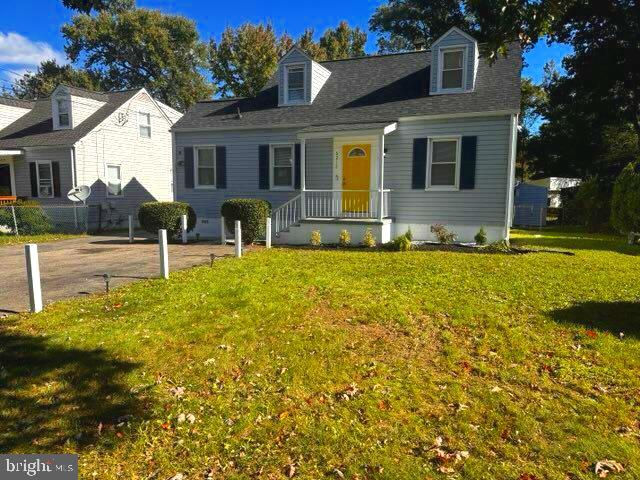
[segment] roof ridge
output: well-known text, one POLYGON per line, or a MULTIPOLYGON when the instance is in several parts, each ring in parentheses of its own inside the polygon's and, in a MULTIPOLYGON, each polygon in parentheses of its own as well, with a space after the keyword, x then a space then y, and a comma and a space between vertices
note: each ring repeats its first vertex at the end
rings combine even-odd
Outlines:
POLYGON ((432 49, 424 49, 422 50, 417 50, 398 52, 394 52, 388 53, 367 55, 361 56, 338 59, 321 61, 316 63, 322 64, 355 60, 371 59, 373 58, 388 57, 404 55, 415 54, 422 53, 420 54, 430 53, 432 49))

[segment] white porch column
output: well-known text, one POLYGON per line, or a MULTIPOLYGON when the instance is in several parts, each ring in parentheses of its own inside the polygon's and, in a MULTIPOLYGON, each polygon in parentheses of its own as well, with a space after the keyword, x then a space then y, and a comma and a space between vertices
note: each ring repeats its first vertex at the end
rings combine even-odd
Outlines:
POLYGON ((379 188, 378 215, 378 219, 381 220, 384 218, 384 161, 385 153, 384 155, 385 143, 385 134, 380 134, 378 144, 379 145, 378 160, 378 183, 379 188))
POLYGON ((301 219, 306 219, 306 200, 305 196, 306 184, 306 140, 304 137, 301 139, 300 150, 300 163, 301 199, 301 219))

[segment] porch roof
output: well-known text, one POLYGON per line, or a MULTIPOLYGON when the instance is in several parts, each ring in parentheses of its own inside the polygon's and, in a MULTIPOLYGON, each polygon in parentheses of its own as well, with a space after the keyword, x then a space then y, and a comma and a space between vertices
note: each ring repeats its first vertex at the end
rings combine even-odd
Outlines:
POLYGON ((20 149, 14 149, 8 150, 4 149, 0 149, 0 156, 9 156, 22 155, 23 153, 24 152, 20 149))
POLYGON ((311 125, 301 130, 297 133, 298 138, 313 138, 344 135, 350 134, 365 135, 373 135, 388 134, 394 131, 397 127, 397 122, 393 121, 386 121, 382 122, 356 123, 331 124, 323 125, 311 125))

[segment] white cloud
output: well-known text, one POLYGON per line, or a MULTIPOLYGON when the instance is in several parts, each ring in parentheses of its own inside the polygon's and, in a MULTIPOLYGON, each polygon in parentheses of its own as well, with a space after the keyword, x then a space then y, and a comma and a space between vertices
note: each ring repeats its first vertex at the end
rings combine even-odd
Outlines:
POLYGON ((64 53, 53 48, 47 42, 35 42, 22 35, 14 32, 4 33, 0 32, 0 64, 11 65, 20 65, 37 66, 43 61, 49 59, 54 59, 61 63, 66 63, 66 59, 64 53))

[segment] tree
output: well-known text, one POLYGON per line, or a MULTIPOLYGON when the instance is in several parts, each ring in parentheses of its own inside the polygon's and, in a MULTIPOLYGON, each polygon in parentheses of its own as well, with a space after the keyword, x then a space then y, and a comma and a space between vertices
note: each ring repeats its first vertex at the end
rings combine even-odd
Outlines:
POLYGON ((213 78, 219 93, 225 96, 254 96, 260 91, 275 72, 279 58, 294 44, 291 38, 286 34, 277 39, 271 23, 254 25, 246 23, 235 29, 229 26, 225 29, 219 43, 211 38, 209 50, 209 63, 213 78))
POLYGON ((623 233, 634 232, 640 232, 640 162, 629 163, 623 170, 615 182, 611 206, 611 221, 614 228, 623 233))
POLYGON ((343 20, 335 29, 327 29, 317 43, 314 39, 314 29, 306 29, 296 43, 286 32, 278 38, 271 24, 252 24, 246 23, 237 28, 227 27, 224 31, 219 42, 212 38, 209 47, 209 63, 213 78, 219 92, 224 96, 254 96, 260 91, 276 71, 278 61, 295 44, 316 61, 332 60, 365 55, 364 46, 366 42, 366 34, 358 28, 352 28, 343 20))
POLYGON ((206 46, 200 40, 194 22, 182 16, 164 14, 159 11, 143 9, 132 9, 116 13, 101 12, 95 16, 83 14, 74 16, 70 24, 63 25, 62 32, 66 40, 65 51, 72 62, 80 61, 84 68, 99 73, 103 80, 103 85, 110 90, 146 87, 153 96, 177 109, 184 110, 196 101, 209 97, 214 90, 199 71, 206 66, 206 46))
POLYGON ((341 21, 336 29, 327 29, 320 39, 319 44, 320 48, 325 52, 327 60, 334 60, 341 59, 364 56, 365 54, 364 47, 367 40, 367 35, 359 27, 351 28, 346 21, 341 21))
POLYGON ((528 149, 534 127, 540 120, 540 112, 546 100, 546 94, 543 86, 534 84, 531 78, 523 78, 521 82, 520 129, 518 137, 517 160, 517 177, 523 181, 532 173, 530 167, 530 155, 528 149))
POLYGON ((378 45, 380 53, 394 52, 406 50, 413 50, 418 43, 429 45, 453 26, 458 27, 471 32, 474 28, 472 21, 464 12, 463 3, 459 0, 391 0, 386 4, 377 7, 369 22, 370 30, 379 34, 378 45))
POLYGON ((63 5, 68 8, 82 13, 89 14, 93 11, 98 12, 103 11, 107 11, 115 13, 130 9, 135 6, 135 0, 62 0, 63 5))
POLYGON ((77 69, 70 65, 60 65, 54 60, 45 60, 38 67, 36 73, 26 73, 15 82, 13 89, 13 93, 17 98, 26 99, 35 99, 44 97, 50 95, 59 84, 64 84, 91 90, 102 90, 102 84, 100 75, 93 71, 77 69))

